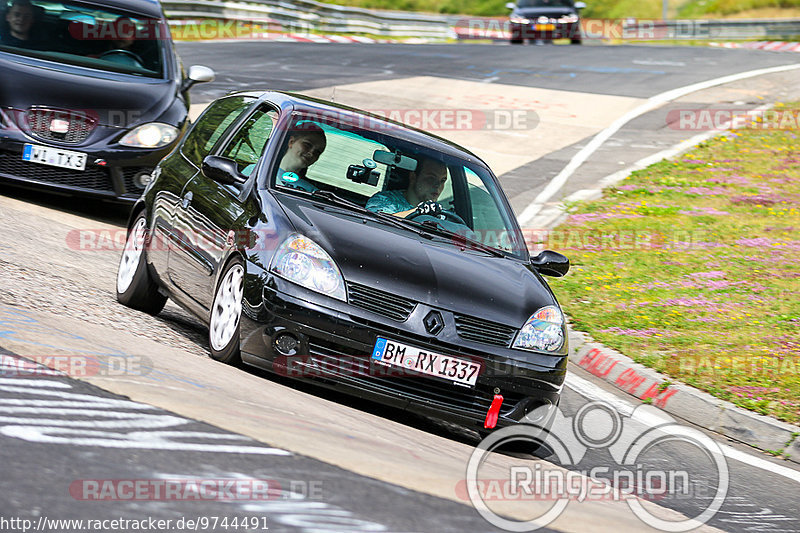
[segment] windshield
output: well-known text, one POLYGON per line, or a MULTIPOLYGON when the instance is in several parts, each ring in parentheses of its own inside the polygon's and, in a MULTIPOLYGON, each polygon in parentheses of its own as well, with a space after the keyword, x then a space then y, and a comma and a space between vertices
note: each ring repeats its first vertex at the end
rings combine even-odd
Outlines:
POLYGON ((538 7, 566 7, 571 8, 575 6, 572 0, 518 0, 517 5, 519 8, 538 7))
MULTIPOLYGON (((327 117, 321 120, 294 114, 291 128, 283 139, 278 161, 270 182, 276 188, 300 190, 323 197, 318 191, 328 191, 371 212, 393 215, 401 222, 419 229, 442 230, 518 257, 524 257, 526 248, 512 214, 505 206, 503 194, 491 173, 482 165, 461 157, 435 151, 428 147, 397 138, 391 133, 399 127, 376 120, 370 122, 370 128, 354 127, 351 121, 336 122, 327 117), (418 205, 425 201, 437 203, 443 212, 432 215, 419 212, 418 205)), ((465 239, 453 239, 457 243, 463 243, 465 239)))
POLYGON ((169 34, 167 26, 161 20, 134 16, 118 11, 88 7, 84 5, 23 0, 12 0, 5 9, 0 6, 0 50, 25 55, 102 70, 156 78, 163 78, 163 45, 169 34))

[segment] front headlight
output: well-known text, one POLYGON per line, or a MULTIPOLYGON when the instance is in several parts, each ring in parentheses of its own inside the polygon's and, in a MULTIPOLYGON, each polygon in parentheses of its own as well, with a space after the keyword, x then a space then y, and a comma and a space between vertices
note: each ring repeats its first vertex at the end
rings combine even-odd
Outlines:
POLYGON ((271 262, 270 270, 277 275, 292 282, 312 290, 346 302, 346 293, 343 278, 337 266, 328 253, 312 240, 302 235, 295 234, 286 239, 277 250, 271 262))
POLYGON ((558 19, 558 22, 563 24, 570 23, 574 23, 579 21, 577 20, 579 20, 577 15, 567 15, 558 19))
POLYGON ((139 148, 159 148, 168 145, 177 139, 179 131, 176 127, 166 124, 154 122, 141 125, 128 132, 119 142, 121 145, 139 148))
POLYGON ((511 23, 522 24, 530 24, 531 21, 529 19, 519 16, 512 16, 510 17, 510 21, 511 23))
POLYGON ((512 348, 535 351, 556 352, 562 348, 565 340, 563 315, 557 306, 545 306, 532 315, 518 333, 512 348))

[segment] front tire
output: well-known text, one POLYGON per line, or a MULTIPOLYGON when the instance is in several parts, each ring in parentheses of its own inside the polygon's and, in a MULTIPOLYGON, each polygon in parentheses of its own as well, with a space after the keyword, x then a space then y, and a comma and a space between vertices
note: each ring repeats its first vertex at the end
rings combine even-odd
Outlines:
POLYGON ((159 293, 157 285, 150 275, 147 266, 144 252, 148 225, 143 211, 134 222, 129 231, 118 269, 116 286, 117 300, 124 305, 154 315, 158 314, 166 304, 167 297, 159 293))
POLYGON ((240 323, 243 295, 244 266, 242 260, 237 257, 228 263, 220 278, 213 300, 209 325, 209 343, 212 359, 237 366, 241 361, 240 352, 240 323))

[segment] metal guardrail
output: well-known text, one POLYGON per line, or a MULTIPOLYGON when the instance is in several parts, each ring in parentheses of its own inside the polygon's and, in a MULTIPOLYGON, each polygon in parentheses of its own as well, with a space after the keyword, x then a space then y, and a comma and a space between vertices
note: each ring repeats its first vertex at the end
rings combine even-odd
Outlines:
MULTIPOLYGON (((267 27, 271 31, 299 34, 309 34, 313 32, 369 34, 390 37, 418 37, 432 39, 508 39, 508 17, 471 17, 375 10, 322 3, 314 0, 170 0, 161 2, 167 15, 170 19, 213 19, 239 21, 267 27)), ((722 20, 614 20, 582 19, 583 39, 645 40, 650 39, 760 39, 800 37, 800 19, 722 20)))
POLYGON ((452 29, 451 17, 416 13, 372 10, 321 3, 313 0, 294 0, 290 2, 278 0, 258 0, 247 2, 234 2, 214 0, 173 0, 162 2, 166 15, 173 19, 187 19, 208 18, 243 21, 278 28, 290 33, 308 33, 312 31, 336 33, 360 33, 387 36, 408 36, 445 39, 457 37, 452 29))

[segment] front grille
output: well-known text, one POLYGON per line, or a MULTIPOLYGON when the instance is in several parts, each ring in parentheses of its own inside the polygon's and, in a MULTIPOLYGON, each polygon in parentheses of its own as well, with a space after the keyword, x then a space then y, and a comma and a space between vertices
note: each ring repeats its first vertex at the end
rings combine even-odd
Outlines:
POLYGON ((76 144, 84 141, 95 127, 97 123, 96 119, 78 111, 41 108, 29 109, 26 114, 27 124, 32 134, 40 139, 70 144, 76 144), (63 125, 66 129, 57 129, 52 125, 56 123, 63 125))
POLYGON ((108 169, 96 167, 88 167, 83 171, 73 170, 54 167, 23 161, 20 155, 14 154, 0 153, 0 173, 21 178, 64 186, 101 191, 114 191, 108 169))
POLYGON ((516 328, 511 327, 477 318, 463 315, 455 315, 456 330, 459 336, 464 339, 482 343, 506 347, 509 347, 516 333, 516 328))
POLYGON ((347 283, 348 296, 348 300, 350 304, 397 321, 405 321, 414 309, 416 302, 390 293, 369 287, 353 283, 347 283))
MULTIPOLYGON (((465 410, 485 412, 489 409, 494 395, 492 390, 478 386, 471 388, 455 385, 448 381, 422 375, 414 375, 407 373, 390 377, 382 377, 394 370, 400 373, 404 372, 402 368, 387 367, 371 362, 369 355, 354 349, 335 344, 313 337, 309 342, 309 355, 315 360, 314 373, 322 369, 330 376, 354 381, 366 388, 394 394, 402 398, 429 403, 436 403, 465 410)), ((500 412, 505 413, 511 412, 524 395, 504 391, 504 401, 500 412)))

